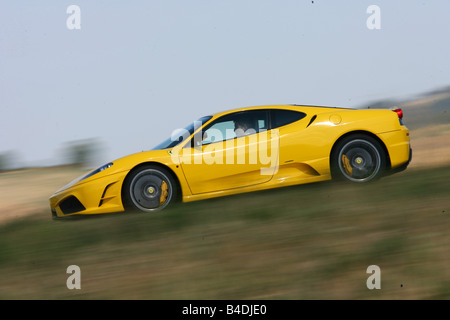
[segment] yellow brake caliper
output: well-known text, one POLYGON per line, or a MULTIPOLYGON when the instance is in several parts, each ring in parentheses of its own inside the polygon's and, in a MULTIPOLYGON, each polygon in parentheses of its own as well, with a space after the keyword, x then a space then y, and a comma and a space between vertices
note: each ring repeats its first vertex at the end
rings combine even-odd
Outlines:
POLYGON ((161 189, 160 204, 161 205, 166 201, 168 194, 168 187, 166 182, 164 180, 161 185, 161 189))
POLYGON ((348 175, 352 176, 352 168, 350 164, 350 162, 347 156, 345 154, 343 155, 342 156, 342 162, 344 166, 344 168, 348 175))

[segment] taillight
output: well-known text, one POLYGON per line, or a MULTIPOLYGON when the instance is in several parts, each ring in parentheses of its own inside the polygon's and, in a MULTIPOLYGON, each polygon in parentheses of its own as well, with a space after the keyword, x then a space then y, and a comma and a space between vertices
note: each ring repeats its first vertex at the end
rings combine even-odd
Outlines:
POLYGON ((394 108, 392 111, 396 112, 400 120, 401 119, 403 118, 403 112, 401 108, 394 108))

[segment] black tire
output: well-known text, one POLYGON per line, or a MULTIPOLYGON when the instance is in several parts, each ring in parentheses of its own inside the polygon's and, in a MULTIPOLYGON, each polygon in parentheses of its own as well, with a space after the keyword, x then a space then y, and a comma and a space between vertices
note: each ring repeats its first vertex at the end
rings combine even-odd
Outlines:
POLYGON ((386 168, 386 153, 380 142, 370 136, 362 134, 354 134, 339 141, 333 150, 331 157, 331 171, 333 179, 362 183, 372 181, 381 177, 386 168))
POLYGON ((161 167, 154 165, 145 165, 134 170, 126 177, 122 190, 122 195, 124 206, 126 210, 136 210, 149 213, 158 212, 164 209, 177 199, 178 193, 178 185, 171 172, 161 167))

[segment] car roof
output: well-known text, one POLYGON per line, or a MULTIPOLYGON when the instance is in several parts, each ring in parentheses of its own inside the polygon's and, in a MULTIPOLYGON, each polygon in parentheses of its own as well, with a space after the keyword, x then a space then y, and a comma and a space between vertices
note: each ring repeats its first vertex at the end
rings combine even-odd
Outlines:
POLYGON ((301 105, 295 104, 285 104, 281 105, 270 105, 250 106, 238 108, 227 110, 213 114, 211 115, 215 118, 225 115, 238 112, 245 111, 255 110, 272 109, 281 109, 297 111, 306 111, 304 109, 310 109, 310 111, 317 113, 326 112, 330 112, 330 109, 353 110, 357 110, 353 108, 336 107, 330 106, 301 105))

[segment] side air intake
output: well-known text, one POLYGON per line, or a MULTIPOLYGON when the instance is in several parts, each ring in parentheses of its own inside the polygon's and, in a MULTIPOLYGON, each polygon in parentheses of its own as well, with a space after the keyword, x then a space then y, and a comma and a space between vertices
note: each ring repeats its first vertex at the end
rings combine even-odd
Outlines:
POLYGON ((317 115, 314 115, 311 119, 306 127, 308 127, 314 122, 317 117, 317 115))

